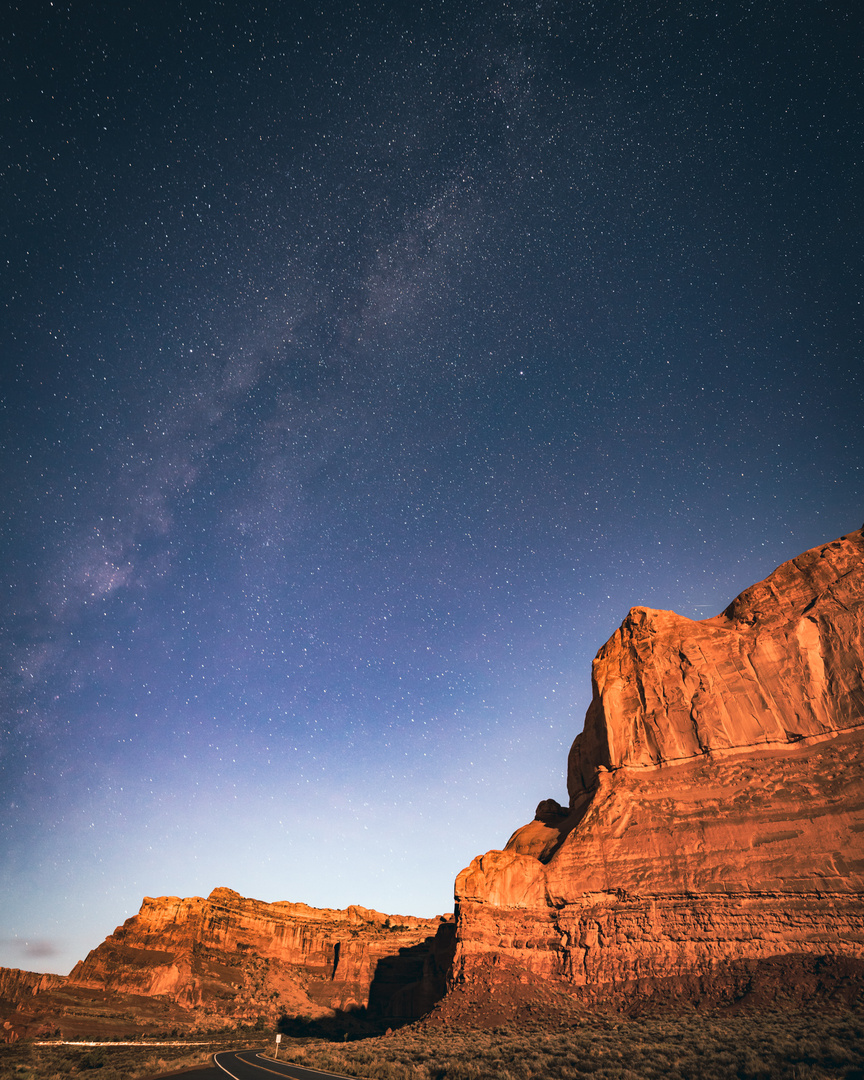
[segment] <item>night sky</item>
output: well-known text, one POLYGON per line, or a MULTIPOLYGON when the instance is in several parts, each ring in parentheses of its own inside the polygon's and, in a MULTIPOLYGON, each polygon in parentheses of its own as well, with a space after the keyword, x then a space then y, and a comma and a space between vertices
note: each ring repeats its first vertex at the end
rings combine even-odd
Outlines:
POLYGON ((566 801, 566 753, 590 701, 590 659, 635 604, 707 618, 781 562, 864 522, 861 314, 862 16, 854 4, 609 2, 379 3, 232 2, 111 3, 26 0, 2 18, 2 326, 0 710, 0 965, 65 973, 151 895, 205 895, 219 885, 259 898, 429 916, 452 909, 453 877, 475 855, 502 845, 544 797, 566 801))

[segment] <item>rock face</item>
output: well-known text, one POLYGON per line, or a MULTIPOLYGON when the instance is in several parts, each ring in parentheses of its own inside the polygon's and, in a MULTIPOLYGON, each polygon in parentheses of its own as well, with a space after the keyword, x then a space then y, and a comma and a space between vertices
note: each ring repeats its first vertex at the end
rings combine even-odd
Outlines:
POLYGON ((0 968, 0 1042, 14 1042, 18 1036, 14 1020, 9 1018, 26 1014, 27 1010, 33 1003, 34 998, 64 984, 65 978, 57 975, 41 974, 16 969, 0 968))
POLYGON ((505 849, 476 858, 456 881, 457 936, 452 985, 520 970, 559 983, 579 999, 631 1002, 640 997, 727 1000, 772 984, 774 992, 835 993, 864 984, 864 539, 858 531, 792 560, 738 597, 720 616, 697 623, 668 612, 635 608, 593 661, 593 701, 568 759, 569 809, 546 800, 532 823, 516 831, 505 849))
POLYGON ((280 1017, 294 1018, 298 1032, 339 1019, 343 1027, 378 1019, 387 1023, 421 1016, 442 996, 453 950, 453 916, 430 919, 387 915, 354 905, 345 910, 319 909, 291 902, 264 903, 220 887, 207 898, 145 898, 138 914, 123 924, 64 978, 0 969, 0 1040, 61 1031, 64 1036, 101 1034, 106 1037, 142 1032, 206 1029, 264 1020, 271 1029, 280 1017))
POLYGON ((354 905, 345 910, 318 909, 291 902, 266 903, 242 897, 228 888, 218 888, 206 898, 146 897, 138 914, 128 920, 72 970, 67 982, 72 986, 166 998, 183 1007, 197 1009, 200 1015, 228 1015, 239 1018, 291 1016, 321 1017, 339 1011, 367 1009, 371 1005, 381 1015, 388 1014, 393 996, 421 977, 436 934, 447 927, 448 920, 390 916, 354 905))
POLYGON ((795 740, 859 726, 864 722, 864 604, 864 544, 860 531, 808 552, 782 565, 764 581, 746 590, 718 617, 697 623, 670 612, 635 607, 593 662, 594 694, 583 732, 573 744, 567 773, 570 798, 594 785, 599 767, 648 766, 685 759, 705 753, 795 740))
POLYGON ((476 858, 456 879, 456 920, 388 916, 359 907, 335 910, 246 899, 226 888, 207 897, 146 899, 139 911, 63 979, 0 970, 1 1039, 48 1031, 114 1034, 292 1016, 311 1018, 351 1014, 414 1019, 434 1008, 440 1020, 466 1022, 566 1011, 579 1004, 708 1003, 856 997, 864 990, 864 536, 858 531, 792 560, 738 597, 720 616, 695 623, 669 612, 635 608, 593 662, 593 700, 569 756, 567 808, 547 799, 504 848, 476 858))
POLYGON ((8 1002, 19 1002, 64 984, 66 980, 63 976, 47 974, 42 974, 16 969, 0 968, 0 1000, 8 1002))

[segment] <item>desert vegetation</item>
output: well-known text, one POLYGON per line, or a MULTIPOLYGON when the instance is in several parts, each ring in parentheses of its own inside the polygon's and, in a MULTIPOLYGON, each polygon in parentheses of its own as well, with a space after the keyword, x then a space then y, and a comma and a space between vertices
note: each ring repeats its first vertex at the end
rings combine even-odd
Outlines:
POLYGON ((552 1029, 542 1023, 484 1031, 412 1026, 379 1038, 339 1044, 318 1041, 286 1046, 279 1055, 297 1063, 372 1080, 581 1080, 584 1076, 599 1080, 788 1080, 864 1080, 864 1010, 825 1013, 816 1008, 812 1013, 772 1013, 759 1016, 690 1014, 686 1016, 643 1019, 604 1019, 595 1017, 552 1029))
POLYGON ((134 1080, 152 1077, 209 1062, 211 1054, 226 1047, 225 1041, 220 1041, 193 1046, 103 1045, 88 1047, 63 1044, 39 1045, 26 1040, 9 1046, 0 1047, 0 1079, 5 1080, 68 1080, 72 1077, 84 1077, 93 1080, 134 1080))
MULTIPOLYGON (((780 1012, 746 1015, 692 1013, 687 1015, 639 1018, 603 1017, 587 1014, 574 1022, 532 1022, 486 1029, 419 1023, 382 1036, 341 1040, 283 1038, 279 1060, 375 1080, 656 1080, 864 1080, 864 1008, 826 1010, 823 1005, 808 1012, 780 1012)), ((41 1046, 26 1041, 0 1048, 0 1077, 5 1080, 143 1080, 208 1062, 214 1051, 268 1044, 272 1055, 275 1033, 249 1024, 193 1046, 121 1046, 75 1047, 59 1044, 41 1046)))

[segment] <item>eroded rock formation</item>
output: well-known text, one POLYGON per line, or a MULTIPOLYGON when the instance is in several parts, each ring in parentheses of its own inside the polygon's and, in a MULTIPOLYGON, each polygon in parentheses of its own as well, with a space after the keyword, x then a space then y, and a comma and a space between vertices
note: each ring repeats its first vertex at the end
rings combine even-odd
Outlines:
POLYGON ((65 977, 49 974, 42 974, 10 968, 0 968, 0 1042, 13 1042, 18 1036, 18 1030, 14 1021, 22 1016, 28 1016, 28 1008, 32 1007, 34 998, 65 984, 65 977))
POLYGON ((51 974, 42 974, 10 968, 0 968, 0 1000, 7 1001, 22 1001, 65 983, 65 977, 51 974))
POLYGON ((592 667, 594 694, 582 734, 575 739, 570 757, 567 783, 571 796, 594 785, 598 768, 652 765, 689 758, 700 754, 773 743, 778 744, 858 726, 864 717, 864 608, 862 604, 864 548, 860 531, 810 551, 780 566, 766 579, 743 592, 716 618, 695 622, 667 611, 633 608, 618 631, 599 652, 592 667))
POLYGON ((127 921, 70 972, 70 985, 170 998, 182 1006, 238 1016, 306 1015, 311 1017, 368 1007, 379 965, 385 964, 390 995, 376 984, 377 1006, 385 1013, 393 995, 405 985, 416 966, 407 961, 400 968, 400 958, 411 950, 423 960, 444 920, 390 916, 355 905, 345 910, 319 909, 291 902, 266 903, 243 897, 229 889, 218 888, 206 898, 146 897, 138 914, 127 921))
POLYGON ((64 1034, 75 1033, 95 1026, 108 1034, 125 1029, 214 1028, 226 1023, 256 1022, 261 1016, 271 1028, 280 1016, 322 1021, 339 1013, 364 1018, 412 1018, 429 1009, 444 991, 446 971, 452 956, 453 916, 430 919, 387 915, 355 905, 345 910, 319 909, 291 902, 263 903, 221 887, 205 898, 145 898, 138 914, 125 922, 63 980, 39 987, 29 973, 6 973, 9 991, 4 1003, 8 1037, 50 1029, 57 1019, 64 1034))
POLYGON ((787 562, 713 618, 695 623, 672 613, 635 607, 593 662, 593 701, 569 757, 569 806, 546 799, 503 849, 476 858, 456 879, 457 920, 388 916, 356 906, 343 911, 246 899, 225 888, 207 897, 150 899, 64 980, 11 971, 0 973, 5 1038, 59 1029, 65 1034, 193 1027, 279 1016, 319 1017, 359 1010, 386 1017, 418 1017, 435 1005, 438 1019, 467 1023, 552 1013, 599 1001, 627 1007, 648 1001, 714 1003, 749 997, 768 1002, 819 997, 853 998, 864 990, 864 536, 858 531, 787 562))
POLYGON ((764 581, 745 591, 719 616, 698 623, 667 612, 635 608, 593 662, 593 701, 569 757, 569 809, 549 800, 540 804, 535 820, 515 833, 505 849, 476 858, 456 879, 457 939, 452 984, 459 986, 520 970, 565 984, 578 999, 631 1001, 646 994, 722 1001, 752 990, 771 973, 776 986, 807 994, 864 985, 864 538, 858 531, 785 563, 764 581))

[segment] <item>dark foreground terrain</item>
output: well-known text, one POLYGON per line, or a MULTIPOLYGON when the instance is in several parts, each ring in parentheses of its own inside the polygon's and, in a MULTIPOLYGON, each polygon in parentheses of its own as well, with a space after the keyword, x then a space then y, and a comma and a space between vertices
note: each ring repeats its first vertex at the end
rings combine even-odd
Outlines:
POLYGON ((293 1058, 299 1063, 346 1074, 393 1080, 542 1080, 577 1080, 582 1077, 610 1080, 730 1080, 792 1080, 842 1077, 846 1080, 864 1080, 864 1009, 830 1013, 784 1013, 743 1016, 693 1014, 681 1017, 632 1019, 589 1017, 568 1025, 527 1024, 518 1029, 468 1030, 452 1026, 425 1030, 409 1026, 389 1036, 343 1045, 312 1044, 294 1049, 293 1058))
MULTIPOLYGON (((491 1029, 470 1029, 451 1024, 414 1024, 385 1036, 342 1042, 284 1038, 279 1058, 343 1074, 385 1080, 579 1080, 582 1076, 605 1080, 824 1080, 828 1078, 864 1080, 864 1007, 826 1010, 824 1006, 805 1011, 736 1015, 716 1013, 628 1018, 589 1015, 566 1022, 533 1022, 491 1029)), ((260 1045, 273 1037, 268 1032, 241 1032, 195 1046, 107 1046, 97 1047, 43 1046, 25 1042, 0 1049, 0 1077, 21 1080, 61 1080, 82 1076, 96 1080, 141 1080, 209 1063, 212 1052, 229 1047, 260 1045)))
POLYGON ((169 1042, 159 1045, 122 1045, 118 1044, 74 1045, 66 1043, 43 1044, 26 1041, 0 1047, 0 1078, 20 1080, 66 1079, 81 1076, 97 1080, 131 1080, 165 1074, 198 1065, 209 1066, 214 1052, 225 1048, 229 1044, 219 1040, 191 1045, 173 1045, 169 1042))

